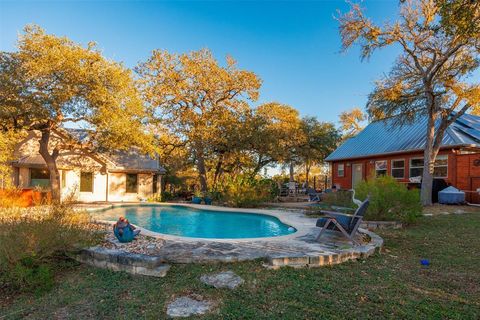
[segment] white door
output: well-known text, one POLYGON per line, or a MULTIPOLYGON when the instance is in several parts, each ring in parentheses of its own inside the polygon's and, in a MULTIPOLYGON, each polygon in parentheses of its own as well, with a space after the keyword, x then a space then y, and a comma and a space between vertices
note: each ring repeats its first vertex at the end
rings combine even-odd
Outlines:
POLYGON ((355 188, 358 183, 363 180, 363 165, 362 163, 352 164, 352 188, 355 188))

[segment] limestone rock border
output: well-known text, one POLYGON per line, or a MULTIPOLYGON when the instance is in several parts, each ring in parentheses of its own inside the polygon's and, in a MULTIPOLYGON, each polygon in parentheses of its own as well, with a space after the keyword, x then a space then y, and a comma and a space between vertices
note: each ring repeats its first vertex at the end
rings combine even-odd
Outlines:
POLYGON ((369 230, 386 229, 399 229, 403 227, 403 226, 402 222, 396 221, 368 221, 364 220, 361 224, 361 227, 369 230))
POLYGON ((317 255, 304 254, 273 257, 268 258, 268 263, 263 266, 272 269, 277 269, 281 267, 292 267, 296 268, 311 267, 318 267, 339 264, 351 260, 364 259, 376 253, 380 253, 383 247, 384 240, 376 234, 370 231, 359 228, 359 232, 367 235, 372 239, 369 243, 351 248, 338 253, 333 253, 317 255))
POLYGON ((159 277, 165 277, 170 267, 170 265, 164 263, 160 257, 150 256, 142 254, 138 254, 112 249, 108 249, 101 247, 92 247, 81 251, 74 257, 78 261, 93 266, 114 271, 123 271, 132 274, 159 277))

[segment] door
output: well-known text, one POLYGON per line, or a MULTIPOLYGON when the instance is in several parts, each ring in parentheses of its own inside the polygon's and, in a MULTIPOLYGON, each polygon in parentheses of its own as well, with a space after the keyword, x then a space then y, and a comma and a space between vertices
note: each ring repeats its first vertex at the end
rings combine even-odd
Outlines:
POLYGON ((358 183, 363 180, 363 165, 362 163, 352 164, 352 188, 355 188, 358 183))
POLYGON ((472 177, 471 180, 471 191, 473 192, 469 192, 470 196, 471 197, 468 197, 468 193, 466 194, 467 202, 469 199, 471 203, 479 204, 480 202, 480 195, 478 191, 477 193, 477 189, 480 189, 480 177, 472 177))

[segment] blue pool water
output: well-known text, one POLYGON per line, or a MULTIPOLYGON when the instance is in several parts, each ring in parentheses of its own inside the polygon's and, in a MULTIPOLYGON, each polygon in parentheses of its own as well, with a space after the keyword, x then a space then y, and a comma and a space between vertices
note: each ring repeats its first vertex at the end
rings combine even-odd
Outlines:
POLYGON ((231 239, 265 237, 279 236, 294 233, 295 229, 283 223, 278 219, 272 216, 258 214, 235 212, 227 212, 197 209, 188 207, 178 206, 165 206, 133 206, 119 207, 92 214, 95 219, 104 220, 115 221, 121 216, 126 217, 131 223, 152 231, 166 234, 189 237, 231 239))

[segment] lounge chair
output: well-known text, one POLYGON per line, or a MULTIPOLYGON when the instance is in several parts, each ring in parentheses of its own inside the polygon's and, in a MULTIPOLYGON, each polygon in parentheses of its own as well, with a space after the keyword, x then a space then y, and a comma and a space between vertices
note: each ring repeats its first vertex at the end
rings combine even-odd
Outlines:
POLYGON ((307 190, 306 191, 309 197, 309 202, 317 202, 321 201, 320 197, 320 193, 317 193, 315 189, 311 188, 307 188, 307 190))
POLYGON ((316 226, 322 228, 316 240, 318 241, 323 233, 323 231, 327 229, 340 232, 351 241, 355 245, 360 245, 354 238, 369 204, 369 199, 367 198, 356 210, 354 214, 350 215, 338 212, 326 211, 320 211, 327 216, 317 220, 316 226))

